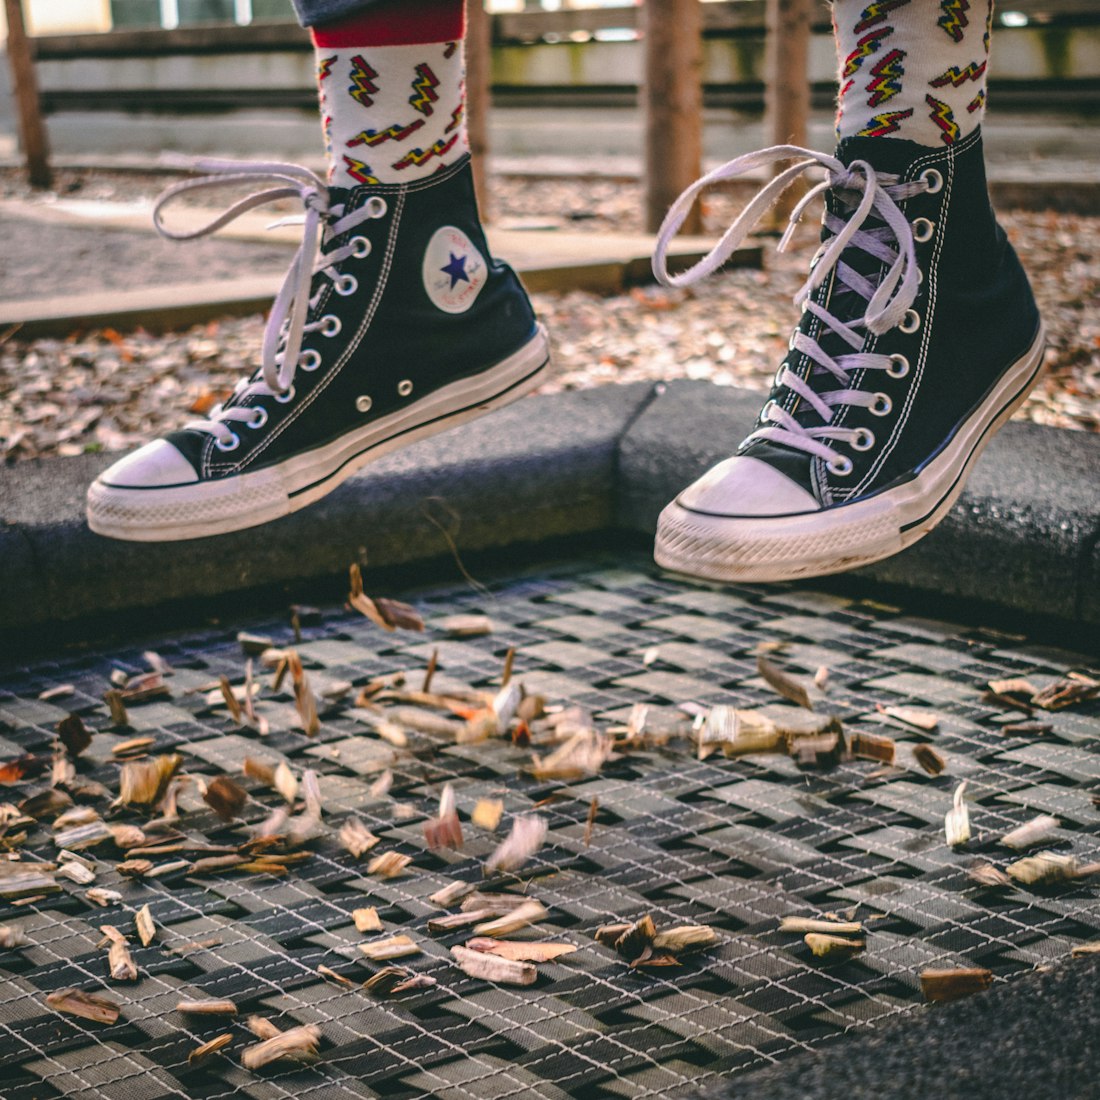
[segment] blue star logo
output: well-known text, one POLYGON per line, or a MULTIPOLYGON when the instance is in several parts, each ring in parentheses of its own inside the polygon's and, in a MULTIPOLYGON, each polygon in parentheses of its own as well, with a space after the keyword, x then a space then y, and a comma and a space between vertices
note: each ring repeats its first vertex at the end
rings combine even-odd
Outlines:
POLYGON ((449 263, 440 269, 444 273, 450 277, 450 288, 452 291, 460 281, 471 282, 470 278, 466 271, 467 256, 456 256, 452 251, 449 255, 449 263))

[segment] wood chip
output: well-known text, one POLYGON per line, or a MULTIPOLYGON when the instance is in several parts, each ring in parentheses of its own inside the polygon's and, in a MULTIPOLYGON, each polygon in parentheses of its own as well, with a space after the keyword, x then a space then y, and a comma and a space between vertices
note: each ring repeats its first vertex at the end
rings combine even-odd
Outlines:
POLYGON ((249 1030, 260 1039, 265 1040, 277 1037, 283 1033, 282 1029, 278 1027, 270 1021, 257 1015, 252 1015, 246 1021, 246 1025, 249 1030))
POLYGON ((613 946, 618 953, 629 960, 634 960, 651 947, 656 934, 656 930, 652 917, 647 914, 637 921, 627 925, 625 930, 614 942, 613 946))
POLYGON ((998 695, 1013 695, 1020 696, 1025 700, 1029 700, 1038 693, 1039 689, 1030 681, 1024 678, 1010 678, 1006 679, 992 680, 987 682, 987 686, 990 691, 998 695))
POLYGON ((147 903, 135 914, 134 923, 140 940, 143 946, 149 946, 155 937, 156 929, 147 903))
POLYGON ((881 705, 876 708, 880 713, 893 718, 905 724, 926 732, 933 732, 938 728, 939 722, 938 716, 930 712, 914 708, 881 705))
POLYGON ((25 945, 29 942, 21 927, 5 924, 0 926, 0 949, 8 950, 20 947, 25 945))
POLYGON ((1027 702, 1009 695, 1000 694, 993 691, 984 691, 980 697, 980 701, 985 704, 1001 710, 1016 710, 1030 717, 1034 712, 1034 708, 1027 702))
POLYGON ((61 698, 67 697, 75 693, 75 686, 71 684, 62 684, 42 691, 38 696, 39 701, 52 701, 61 698))
POLYGON ((170 781, 182 763, 182 755, 173 753, 145 760, 125 763, 120 769, 118 803, 122 805, 136 805, 155 806, 164 795, 170 781))
POLYGON ((296 708, 302 728, 307 736, 314 736, 320 731, 320 724, 315 697, 297 651, 289 648, 286 652, 287 666, 291 676, 296 708))
POLYGON ((533 757, 531 771, 537 780, 558 780, 567 781, 585 778, 596 775, 613 751, 612 737, 592 729, 585 729, 573 734, 567 742, 551 753, 542 757, 533 757))
POLYGON ((533 984, 537 979, 537 968, 529 962, 515 961, 457 945, 451 948, 451 953, 459 967, 469 976, 500 984, 527 986, 533 984))
POLYGON ((946 841, 949 846, 954 847, 964 844, 969 841, 971 835, 968 809, 964 801, 964 795, 967 784, 964 780, 954 791, 952 807, 945 816, 945 831, 946 841))
POLYGON ((188 1063, 192 1065, 199 1064, 213 1054, 223 1049, 232 1043, 234 1036, 230 1033, 223 1033, 191 1051, 188 1057, 188 1063))
POLYGON ((122 902, 122 895, 117 891, 99 887, 95 887, 85 891, 85 896, 88 900, 101 907, 105 908, 122 902))
POLYGON ((542 846, 548 831, 548 823, 540 814, 519 815, 514 819, 510 835, 499 845, 486 861, 485 866, 486 875, 496 872, 513 872, 524 866, 542 846))
POLYGON ((316 1058, 321 1036, 320 1028, 315 1025, 304 1025, 290 1029, 260 1043, 247 1048, 242 1052, 241 1059, 242 1064, 246 1069, 255 1070, 278 1060, 289 1059, 300 1062, 313 1062, 316 1058))
POLYGON ((942 755, 926 744, 917 744, 912 749, 913 758, 926 773, 933 776, 941 774, 945 769, 946 763, 942 755))
POLYGON ((238 1010, 234 1002, 228 999, 211 999, 209 1000, 180 1000, 176 1006, 176 1012, 192 1015, 236 1015, 238 1010))
POLYGON ((504 804, 502 800, 481 799, 477 802, 471 815, 471 823, 480 828, 491 832, 495 830, 499 824, 503 814, 504 804))
POLYGON ((1030 722, 1022 723, 1006 723, 1000 727, 1000 732, 1006 736, 1042 736, 1053 732, 1053 725, 1049 723, 1030 722))
POLYGON ((583 842, 586 847, 590 846, 592 837, 599 808, 599 801, 597 797, 593 797, 589 806, 583 838, 583 842))
POLYGON ((471 910, 434 918, 429 918, 427 925, 428 931, 433 934, 443 934, 475 925, 497 917, 501 915, 496 909, 489 908, 471 910))
POLYGON ((518 906, 508 914, 475 926, 473 930, 476 935, 488 937, 504 937, 549 917, 549 912, 539 901, 531 899, 518 906))
POLYGON ((862 934, 863 929, 862 922, 843 922, 790 916, 781 918, 779 931, 798 934, 819 933, 827 935, 842 936, 862 934))
POLYGON ((470 939, 465 945, 468 949, 491 954, 514 961, 536 963, 547 962, 562 956, 576 952, 578 948, 571 944, 559 942, 526 942, 495 939, 488 937, 470 939))
POLYGON ((366 873, 384 878, 398 877, 412 861, 412 857, 398 853, 394 851, 388 851, 373 858, 368 865, 366 873))
POLYGON ((74 988, 68 988, 49 993, 46 998, 46 1004, 55 1011, 80 1017, 96 1023, 113 1024, 117 1021, 120 1011, 117 1002, 101 995, 86 993, 74 988))
POLYGON ((920 974, 921 989, 927 1001, 937 1003, 950 1002, 988 989, 992 983, 992 972, 984 968, 958 968, 956 969, 926 969, 920 974))
POLYGON ((431 903, 442 908, 448 908, 460 901, 476 889, 475 885, 455 880, 449 883, 428 897, 431 903))
POLYGON ((285 762, 280 762, 275 769, 274 776, 274 785, 276 790, 289 805, 293 805, 297 797, 299 788, 299 782, 290 768, 285 762))
POLYGON ((360 952, 367 958, 373 961, 385 961, 409 956, 421 953, 421 949, 408 935, 398 934, 386 939, 358 945, 360 952))
POLYGON ((1050 836, 1060 825, 1059 819, 1049 815, 1038 815, 1029 821, 1005 834, 1000 840, 1000 844, 1016 850, 1022 850, 1035 846, 1048 840, 1050 836))
POLYGON ((383 926, 375 906, 355 909, 352 914, 356 929, 363 933, 381 931, 383 926))
POLYGON ((100 926, 100 931, 110 942, 108 953, 108 962, 110 977, 116 981, 136 981, 138 977, 138 972, 129 949, 127 938, 120 930, 112 925, 100 926))
POLYGON ((78 757, 91 743, 94 734, 87 727, 80 716, 75 714, 70 714, 62 720, 57 725, 58 738, 71 757, 78 757))
POLYGON ((1096 697, 1100 692, 1100 682, 1078 673, 1072 673, 1033 695, 1031 702, 1035 706, 1051 711, 1063 709, 1070 706, 1096 697))
POLYGON ((652 941, 652 947, 655 952, 667 952, 678 955, 701 951, 715 944, 718 940, 717 934, 710 926, 698 925, 685 925, 662 930, 656 933, 652 941))
POLYGON ((1072 957, 1082 957, 1100 954, 1100 941, 1092 941, 1087 943, 1074 946, 1071 952, 1072 957))
POLYGON ((978 861, 971 865, 967 872, 970 878, 981 886, 988 888, 1002 888, 1011 886, 1012 882, 1009 876, 992 864, 984 861, 978 861))
POLYGON ((144 754, 146 750, 152 747, 155 743, 155 737, 137 737, 118 742, 111 749, 112 754, 115 758, 130 757, 144 754))
POLYGON ((329 980, 346 987, 354 986, 355 982, 322 964, 317 967, 317 973, 329 980))
POLYGON ((452 637, 471 637, 485 635, 492 633, 494 628, 492 621, 488 616, 472 614, 472 615, 457 614, 446 617, 439 624, 440 628, 452 637))
POLYGON ((815 957, 824 958, 845 958, 864 950, 864 941, 851 939, 836 935, 830 934, 810 932, 804 936, 804 941, 810 948, 815 957))
POLYGON ((780 668, 761 654, 757 655, 757 669, 762 678, 781 696, 808 710, 814 710, 807 688, 803 684, 780 668))
POLYGON ((128 714, 121 692, 115 688, 104 693, 103 698, 108 706, 112 722, 116 728, 129 728, 128 714))
POLYGON ((358 816, 350 816, 342 825, 339 832, 339 840, 342 845, 356 860, 380 842, 380 838, 371 832, 358 816))
POLYGON ((242 771, 245 776, 270 787, 275 787, 275 765, 249 756, 243 760, 242 771))
POLYGON ((896 744, 892 738, 865 733, 853 733, 850 738, 849 747, 851 753, 854 757, 873 760, 889 765, 894 764, 896 752, 896 744))
POLYGON ((1026 885, 1049 885, 1073 880, 1081 875, 1078 863, 1075 857, 1050 851, 1045 851, 1032 856, 1023 858, 1009 865, 1006 869, 1009 876, 1026 885))
POLYGON ((223 821, 231 821, 238 817, 248 801, 247 793, 229 776, 221 775, 208 782, 202 798, 223 821))
POLYGON ((19 802, 17 808, 21 814, 37 820, 59 814, 72 806, 72 798, 64 791, 52 787, 19 802))

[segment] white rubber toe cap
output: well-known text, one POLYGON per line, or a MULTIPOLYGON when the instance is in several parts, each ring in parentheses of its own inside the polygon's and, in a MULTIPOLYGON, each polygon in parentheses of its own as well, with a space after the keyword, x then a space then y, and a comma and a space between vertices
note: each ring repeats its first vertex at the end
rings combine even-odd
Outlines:
POLYGON ((194 483, 199 480, 196 471, 175 446, 163 440, 157 440, 146 445, 112 465, 99 477, 100 483, 121 488, 139 488, 162 487, 194 483))
POLYGON ((754 517, 796 514, 819 511, 821 506, 813 495, 767 463, 752 457, 734 456, 719 463, 681 493, 677 501, 682 507, 695 511, 725 516, 754 517))

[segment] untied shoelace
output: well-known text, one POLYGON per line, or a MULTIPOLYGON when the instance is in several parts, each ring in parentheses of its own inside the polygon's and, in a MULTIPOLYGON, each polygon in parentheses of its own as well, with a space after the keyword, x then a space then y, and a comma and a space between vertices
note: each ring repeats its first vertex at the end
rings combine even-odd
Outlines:
POLYGON ((784 251, 807 205, 829 188, 851 207, 845 218, 826 210, 824 224, 831 236, 822 244, 794 301, 855 350, 833 358, 816 340, 797 330, 790 346, 837 379, 841 387, 819 395, 804 377, 785 367, 774 381, 808 402, 824 423, 808 428, 773 400, 761 416, 768 422, 745 438, 742 448, 755 439, 767 439, 833 462, 842 458, 829 442, 856 442, 862 430, 832 424, 834 410, 841 405, 873 407, 884 395, 850 387, 852 373, 864 369, 897 371, 899 356, 862 352, 866 331, 879 336, 902 324, 914 303, 920 283, 912 229, 897 203, 929 189, 924 179, 901 183, 896 176, 878 174, 868 162, 856 159, 848 166, 831 156, 792 145, 780 145, 738 157, 706 175, 684 191, 671 207, 659 230, 652 265, 658 281, 669 287, 687 287, 712 274, 733 254, 779 196, 809 169, 825 168, 826 178, 810 189, 794 208, 777 250, 784 251), (699 194, 710 186, 786 160, 796 162, 778 173, 755 196, 708 254, 683 273, 673 275, 668 272, 667 251, 699 194), (835 269, 837 282, 868 303, 862 317, 844 322, 811 298, 835 269), (856 271, 840 257, 848 247, 855 247, 888 265, 877 283, 856 271), (868 229, 862 228, 872 213, 884 224, 868 229))
POLYGON ((314 275, 323 274, 332 280, 338 293, 351 294, 357 286, 354 276, 338 274, 338 266, 351 257, 366 257, 371 247, 368 239, 358 235, 340 247, 318 255, 318 248, 370 219, 384 216, 388 207, 381 197, 370 197, 356 209, 345 214, 343 204, 331 204, 328 186, 310 169, 290 163, 206 159, 172 158, 172 163, 208 174, 176 184, 163 192, 154 204, 153 221, 158 233, 171 240, 191 240, 210 235, 253 208, 283 199, 299 198, 305 215, 281 220, 275 226, 302 221, 303 236, 271 309, 262 344, 262 364, 259 377, 241 380, 233 392, 239 403, 233 407, 214 406, 207 419, 188 422, 184 428, 211 433, 224 450, 234 449, 239 441, 226 422, 242 422, 258 429, 268 418, 263 406, 242 404, 250 397, 273 397, 283 403, 291 399, 296 368, 315 369, 320 363, 319 353, 300 351, 304 335, 316 331, 330 337, 339 333, 339 319, 332 315, 309 321, 310 311, 319 304, 321 289, 309 296, 314 275), (170 231, 163 222, 164 207, 185 193, 239 184, 274 184, 234 203, 225 212, 196 230, 170 231))

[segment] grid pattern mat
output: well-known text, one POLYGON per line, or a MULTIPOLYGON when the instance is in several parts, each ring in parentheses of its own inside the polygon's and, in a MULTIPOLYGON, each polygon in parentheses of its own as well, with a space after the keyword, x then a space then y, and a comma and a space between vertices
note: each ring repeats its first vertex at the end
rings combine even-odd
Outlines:
MULTIPOLYGON (((96 884, 122 892, 122 903, 97 909, 77 884, 28 907, 0 906, 0 921, 22 927, 29 944, 0 952, 0 1093, 9 1100, 159 1100, 166 1097, 337 1100, 360 1098, 642 1097, 672 1095, 723 1075, 745 1072, 921 1007, 918 975, 926 966, 984 966, 1002 981, 1069 954, 1075 944, 1100 938, 1097 879, 1041 889, 983 890, 966 873, 976 856, 1004 866, 1011 857, 997 836, 1042 812, 1062 821, 1049 846, 1087 861, 1100 860, 1100 705, 1095 701, 1045 716, 1053 732, 1024 738, 1000 730, 1016 717, 979 702, 986 679, 1021 675, 1042 685, 1085 660, 980 629, 921 619, 895 609, 791 588, 706 588, 677 583, 630 556, 509 575, 484 595, 462 586, 408 594, 428 622, 426 634, 386 634, 347 609, 325 610, 297 647, 315 685, 422 668, 438 647, 438 685, 494 687, 506 648, 516 646, 515 674, 529 691, 588 708, 602 724, 621 722, 636 702, 669 716, 683 702, 774 708, 778 698, 757 675, 754 650, 760 642, 785 642, 776 659, 798 673, 829 667, 828 705, 849 731, 886 733, 899 741, 897 768, 856 760, 826 770, 802 768, 783 754, 699 760, 686 740, 610 760, 596 777, 569 783, 538 781, 529 773, 530 752, 499 740, 458 746, 416 734, 402 753, 376 738, 347 701, 324 711, 321 734, 311 740, 295 728, 290 694, 265 688, 259 707, 272 723, 263 741, 192 690, 224 674, 240 684, 244 666, 237 629, 292 641, 285 618, 177 634, 115 652, 83 653, 0 674, 0 757, 49 751, 57 721, 74 710, 99 731, 80 769, 114 787, 113 743, 148 732, 192 774, 238 774, 245 754, 319 772, 329 832, 287 876, 121 878, 106 859, 96 884), (535 938, 568 941, 580 950, 540 967, 536 985, 517 989, 467 977, 453 965, 447 949, 470 934, 428 935, 429 895, 454 878, 475 882, 513 815, 537 804, 550 825, 547 841, 516 883, 551 909, 535 938), (717 929, 720 943, 676 968, 635 970, 592 938, 597 925, 651 914, 658 926, 700 922, 717 929), (358 986, 378 967, 362 958, 352 910, 375 905, 387 934, 408 933, 424 953, 401 963, 438 980, 436 986, 381 1000, 358 986), (311 1067, 282 1063, 251 1073, 239 1064, 252 1012, 285 1027, 314 1022, 322 1032, 320 1060, 311 1067), (779 917, 848 911, 873 920, 862 955, 826 966, 797 937, 777 932, 779 917), (130 708, 132 731, 113 732, 102 697, 112 668, 140 672, 151 647, 173 665, 172 698, 130 708), (109 983, 98 926, 111 923, 132 934, 134 912, 147 902, 159 933, 147 949, 134 942, 137 983, 109 983), (380 881, 341 848, 335 830, 353 812, 383 839, 378 848, 412 856, 406 875, 380 881), (46 994, 69 986, 112 995, 123 1007, 117 1024, 102 1026, 47 1009, 46 994), (467 839, 462 851, 429 851, 422 832, 446 780, 454 785, 467 839), (960 779, 967 779, 974 838, 963 851, 945 846, 942 819, 960 779), (940 716, 938 731, 922 736, 882 716, 875 704, 924 705, 940 716), (456 641, 431 626, 447 613, 488 612, 494 634, 456 641), (241 1011, 235 1022, 176 1014, 178 999, 231 998, 241 1011), (479 798, 503 798, 506 816, 494 836, 467 823, 479 798), (948 760, 945 774, 930 778, 913 763, 908 748, 924 739, 948 760), (227 1029, 236 1036, 226 1053, 189 1066, 192 1049, 227 1029), (371 797, 370 788, 382 767, 395 773, 389 796, 371 797), (75 685, 73 696, 44 703, 37 695, 61 682, 75 685), (354 989, 324 979, 319 964, 355 979, 354 989), (600 806, 588 844, 585 823, 594 797, 600 806)), ((240 843, 243 828, 224 824, 201 806, 184 814, 183 826, 215 843, 240 843)), ((26 851, 54 858, 48 828, 32 830, 26 851)), ((256 798, 274 805, 276 794, 246 783, 256 798)))

